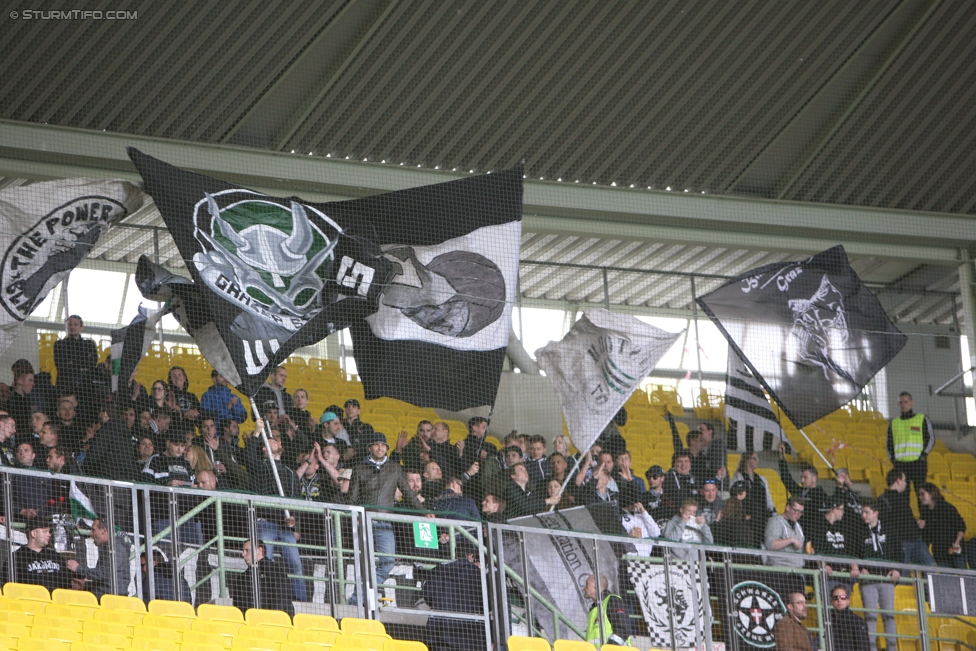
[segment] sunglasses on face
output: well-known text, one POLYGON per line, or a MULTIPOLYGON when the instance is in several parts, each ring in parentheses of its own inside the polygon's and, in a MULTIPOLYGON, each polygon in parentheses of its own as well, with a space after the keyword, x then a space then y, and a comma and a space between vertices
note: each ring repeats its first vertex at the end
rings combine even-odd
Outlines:
POLYGON ((839 601, 848 600, 847 596, 842 594, 838 594, 836 595, 832 595, 831 599, 834 601, 839 601))

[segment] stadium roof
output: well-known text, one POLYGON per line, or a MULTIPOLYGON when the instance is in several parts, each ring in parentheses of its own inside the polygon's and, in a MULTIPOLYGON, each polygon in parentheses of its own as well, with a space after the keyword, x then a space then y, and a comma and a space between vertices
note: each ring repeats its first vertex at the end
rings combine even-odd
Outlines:
MULTIPOLYGON (((874 285, 894 317, 903 321, 952 323, 959 290, 954 267, 976 251, 976 39, 976 5, 966 0, 881 2, 628 2, 523 0, 493 3, 362 0, 314 3, 274 2, 132 4, 130 20, 86 20, 34 14, 30 20, 5 18, 0 48, 6 71, 0 83, 0 170, 6 184, 71 175, 132 175, 119 149, 130 141, 162 156, 163 140, 198 143, 195 152, 173 152, 168 161, 265 189, 322 199, 349 197, 525 163, 528 178, 522 278, 523 299, 548 303, 602 303, 605 285, 614 305, 688 312, 688 277, 649 275, 648 270, 698 274, 698 294, 740 270, 844 242, 861 275, 874 285), (252 165, 215 162, 221 155, 236 156, 252 165), (297 157, 316 179, 287 163, 297 157)), ((132 261, 134 237, 121 235, 96 251, 102 259, 132 261)), ((164 233, 159 255, 174 268, 182 264, 164 233)), ((150 209, 128 221, 159 226, 158 214, 150 209)), ((109 12, 126 3, 93 2, 87 10, 109 12)))

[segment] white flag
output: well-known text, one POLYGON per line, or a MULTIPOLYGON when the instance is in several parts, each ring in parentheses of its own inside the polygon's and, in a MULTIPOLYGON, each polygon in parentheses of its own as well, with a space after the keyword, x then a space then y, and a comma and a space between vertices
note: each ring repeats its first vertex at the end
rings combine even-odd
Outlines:
POLYGON ((618 411, 682 333, 670 333, 644 323, 632 316, 616 314, 604 309, 595 309, 582 316, 560 342, 551 342, 536 352, 537 361, 552 383, 558 395, 571 440, 578 450, 585 451, 591 446, 618 411))
POLYGON ((727 423, 728 438, 736 440, 735 449, 740 452, 770 450, 777 450, 779 441, 784 439, 783 430, 760 384, 735 352, 730 349, 728 357, 728 369, 724 413, 727 423))
POLYGON ((134 184, 120 180, 67 179, 32 184, 0 192, 0 251, 3 255, 0 272, 0 353, 13 342, 17 330, 49 293, 93 248, 101 235, 113 225, 142 206, 144 195, 134 184))

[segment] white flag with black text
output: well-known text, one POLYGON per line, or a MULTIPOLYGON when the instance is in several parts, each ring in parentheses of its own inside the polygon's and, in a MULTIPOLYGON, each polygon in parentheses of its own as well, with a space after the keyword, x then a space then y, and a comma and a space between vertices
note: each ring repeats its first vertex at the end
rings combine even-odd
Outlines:
POLYGON ((643 322, 632 316, 618 314, 599 308, 584 314, 560 342, 551 342, 536 352, 537 361, 548 377, 559 397, 562 411, 573 444, 580 450, 587 450, 619 410, 675 342, 681 333, 670 333, 643 322))
POLYGON ((3 255, 0 271, 0 301, 4 309, 0 311, 0 353, 13 343, 16 331, 55 286, 67 277, 96 244, 98 240, 111 226, 141 207, 145 196, 134 184, 121 180, 99 180, 78 178, 36 183, 0 191, 0 249, 3 255))
POLYGON ((728 366, 724 413, 728 440, 735 440, 735 449, 740 452, 770 450, 775 450, 780 440, 784 439, 783 430, 776 415, 773 411, 762 387, 745 364, 734 351, 730 349, 728 357, 728 366))

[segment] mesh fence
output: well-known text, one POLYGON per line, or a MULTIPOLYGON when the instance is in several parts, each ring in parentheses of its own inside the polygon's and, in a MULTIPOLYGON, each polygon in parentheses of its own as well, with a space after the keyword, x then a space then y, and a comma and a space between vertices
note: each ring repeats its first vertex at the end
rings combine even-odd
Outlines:
POLYGON ((126 648, 229 646, 290 651, 324 643, 341 648, 520 649, 525 637, 654 648, 769 648, 790 636, 826 649, 976 648, 976 535, 976 405, 972 397, 974 296, 972 43, 973 7, 957 2, 667 7, 653 3, 419 3, 385 1, 48 8, 14 7, 4 13, 0 53, 10 70, 0 84, 0 460, 3 492, 0 558, 5 582, 73 590, 41 608, 10 586, 0 604, 0 644, 27 649, 31 638, 126 648), (106 603, 150 604, 133 617, 110 615, 106 603))

